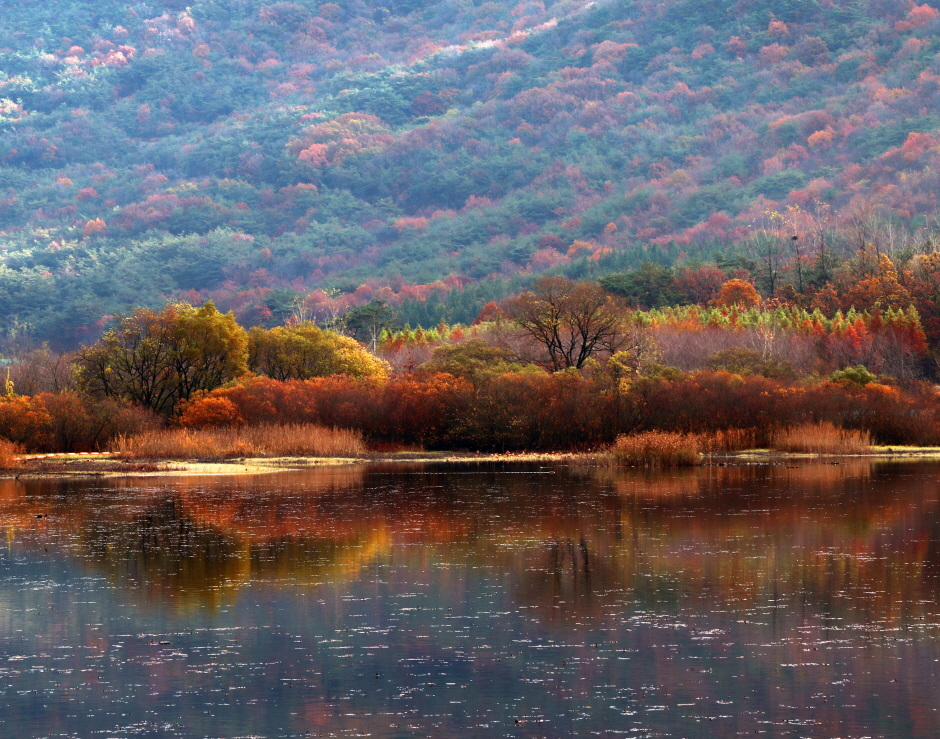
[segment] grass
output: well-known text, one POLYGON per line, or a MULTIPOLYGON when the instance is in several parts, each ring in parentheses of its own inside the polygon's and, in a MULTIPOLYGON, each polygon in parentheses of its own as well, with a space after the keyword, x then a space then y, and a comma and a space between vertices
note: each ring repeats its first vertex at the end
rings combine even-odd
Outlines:
POLYGON ((134 436, 120 437, 113 441, 110 450, 122 456, 147 459, 211 459, 294 456, 333 457, 350 457, 363 455, 366 449, 361 434, 357 431, 324 427, 311 424, 289 424, 243 427, 191 429, 166 429, 150 431, 134 436))
POLYGON ((871 438, 869 432, 843 429, 828 422, 809 423, 778 430, 772 435, 771 448, 778 451, 820 454, 862 454, 871 452, 871 438))

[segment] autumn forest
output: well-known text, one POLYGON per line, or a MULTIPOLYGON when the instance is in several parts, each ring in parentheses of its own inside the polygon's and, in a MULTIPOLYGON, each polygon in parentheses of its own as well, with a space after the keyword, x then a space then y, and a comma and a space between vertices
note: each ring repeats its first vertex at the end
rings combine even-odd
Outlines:
POLYGON ((273 423, 352 429, 366 449, 590 450, 635 433, 742 434, 749 444, 768 444, 780 428, 823 423, 863 433, 876 444, 940 444, 940 226, 937 221, 940 162, 940 9, 910 0, 530 1, 446 0, 124 2, 4 2, 0 36, 0 325, 7 386, 0 408, 0 436, 35 451, 101 450, 149 429, 241 428, 273 423))

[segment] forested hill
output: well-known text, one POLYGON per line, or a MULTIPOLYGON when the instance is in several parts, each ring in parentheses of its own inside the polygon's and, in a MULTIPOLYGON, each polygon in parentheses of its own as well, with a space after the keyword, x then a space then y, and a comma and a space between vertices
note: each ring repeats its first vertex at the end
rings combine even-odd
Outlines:
POLYGON ((25 332, 66 344, 92 336, 108 314, 177 296, 211 298, 249 324, 282 320, 294 297, 324 287, 323 301, 349 305, 376 297, 413 303, 469 284, 494 285, 493 275, 510 280, 549 270, 582 277, 627 269, 651 258, 660 262, 735 253, 758 231, 855 221, 874 212, 894 216, 899 228, 917 228, 935 215, 940 169, 940 21, 936 7, 892 0, 599 0, 595 1, 365 0, 266 2, 259 0, 190 0, 130 4, 113 0, 21 0, 0 2, 0 319, 6 332, 25 332))

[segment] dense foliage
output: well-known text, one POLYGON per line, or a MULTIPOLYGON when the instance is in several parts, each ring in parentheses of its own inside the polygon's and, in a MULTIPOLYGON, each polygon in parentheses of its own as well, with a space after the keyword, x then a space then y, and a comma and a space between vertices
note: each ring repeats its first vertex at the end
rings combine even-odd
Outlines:
POLYGON ((5 5, 0 34, 0 311, 6 333, 29 333, 67 345, 98 336, 111 314, 175 297, 198 303, 210 298, 248 325, 281 323, 303 302, 319 321, 374 299, 392 304, 414 323, 472 319, 483 304, 520 290, 532 274, 555 270, 577 278, 630 270, 649 260, 671 267, 689 256, 715 260, 727 278, 735 269, 749 270, 766 298, 784 281, 802 287, 803 273, 778 274, 781 263, 883 241, 893 248, 916 232, 936 210, 940 77, 937 8, 898 0, 541 1, 307 0, 205 0, 138 3, 26 0, 5 5))
POLYGON ((237 323, 231 313, 223 314, 210 302, 198 308, 187 304, 170 304, 160 312, 140 308, 122 319, 95 344, 83 347, 75 356, 74 369, 75 386, 90 397, 117 400, 166 416, 172 415, 180 405, 195 394, 209 391, 246 375, 250 369, 278 380, 303 379, 341 374, 353 378, 384 378, 387 373, 386 365, 367 352, 353 339, 304 323, 270 329, 255 327, 249 333, 237 323))
POLYGON ((0 437, 35 450, 101 449, 117 437, 163 425, 197 428, 300 424, 352 429, 373 446, 526 450, 595 449, 625 434, 640 432, 693 433, 760 444, 799 426, 855 430, 882 443, 940 444, 940 396, 926 378, 936 373, 936 362, 915 306, 828 312, 761 298, 751 283, 737 277, 726 281, 710 304, 634 310, 596 284, 543 276, 527 291, 483 311, 490 319, 468 327, 440 325, 432 329, 383 330, 373 341, 378 357, 353 338, 303 322, 248 331, 213 305, 170 304, 159 312, 140 308, 117 322, 99 341, 63 358, 45 348, 24 353, 12 364, 0 406, 0 437))

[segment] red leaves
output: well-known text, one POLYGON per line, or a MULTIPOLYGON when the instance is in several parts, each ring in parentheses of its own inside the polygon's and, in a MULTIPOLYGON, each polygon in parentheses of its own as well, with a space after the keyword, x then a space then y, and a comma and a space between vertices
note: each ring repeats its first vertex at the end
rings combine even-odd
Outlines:
POLYGON ((105 230, 106 224, 104 220, 100 218, 98 218, 87 221, 83 230, 83 235, 86 237, 99 233, 105 230))
POLYGON ((908 12, 907 19, 895 22, 894 28, 898 31, 904 32, 927 25, 933 21, 936 20, 940 11, 926 4, 915 6, 908 12))
POLYGON ((381 150, 394 141, 391 130, 376 116, 363 113, 346 113, 332 120, 310 126, 300 138, 294 139, 288 144, 288 148, 296 153, 299 159, 312 166, 319 167, 338 164, 348 157, 381 150))

